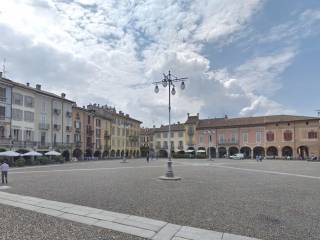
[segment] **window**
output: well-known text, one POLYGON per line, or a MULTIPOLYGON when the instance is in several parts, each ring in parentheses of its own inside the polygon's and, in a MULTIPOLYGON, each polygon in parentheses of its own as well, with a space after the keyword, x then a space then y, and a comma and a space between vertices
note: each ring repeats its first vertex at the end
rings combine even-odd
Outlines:
POLYGON ((80 143, 81 139, 80 141, 80 134, 75 134, 74 137, 74 142, 76 143, 80 143))
POLYGON ((174 148, 174 141, 171 141, 171 150, 175 149, 174 148))
POLYGON ((6 99, 6 88, 0 87, 0 101, 5 101, 6 99))
POLYGON ((163 138, 167 138, 168 137, 168 133, 166 132, 163 133, 163 138))
POLYGON ((18 121, 22 121, 23 119, 23 111, 19 109, 12 109, 12 116, 13 120, 18 121))
POLYGON ((21 130, 19 129, 14 129, 13 132, 13 139, 16 141, 20 141, 21 139, 21 130))
POLYGON ((112 135, 115 135, 115 127, 112 127, 112 135))
POLYGON ((177 148, 182 149, 183 149, 183 141, 179 141, 179 147, 177 148))
POLYGON ((183 132, 182 131, 178 133, 179 138, 180 137, 183 137, 183 132))
POLYGON ((248 143, 248 133, 243 133, 242 135, 243 143, 248 143))
POLYGON ((24 114, 24 121, 29 122, 34 122, 34 113, 33 112, 25 111, 24 114))
POLYGON ((96 119, 96 125, 97 127, 101 127, 101 120, 100 119, 96 119))
POLYGON ((17 93, 13 93, 13 104, 19 105, 23 105, 23 95, 17 93))
POLYGON ((224 143, 224 136, 225 135, 221 134, 219 136, 219 143, 222 144, 224 143))
POLYGON ((26 130, 25 133, 24 140, 27 141, 32 141, 33 139, 33 134, 31 130, 26 130))
POLYGON ((157 149, 161 148, 161 142, 159 141, 157 141, 156 148, 159 148, 157 149))
POLYGON ((287 141, 291 141, 293 139, 293 135, 291 131, 287 130, 284 132, 284 140, 287 141))
POLYGON ((270 142, 274 141, 275 137, 273 132, 272 131, 268 131, 270 132, 267 132, 266 137, 267 141, 270 142))
POLYGON ((256 132, 256 141, 257 143, 261 143, 261 132, 256 132))
POLYGON ((45 114, 41 114, 40 118, 41 116, 40 123, 44 125, 45 123, 46 125, 46 115, 45 114))
POLYGON ((237 134, 236 133, 232 133, 231 139, 231 143, 235 144, 237 141, 237 134))
POLYGON ((317 132, 313 131, 309 131, 311 132, 308 132, 308 138, 311 139, 317 139, 317 132))
POLYGON ((169 142, 165 141, 163 143, 163 148, 167 149, 168 147, 168 143, 169 142))
POLYGON ((53 141, 55 145, 57 141, 57 136, 55 132, 54 134, 54 138, 53 141))
POLYGON ((81 128, 81 124, 80 121, 75 121, 75 127, 76 129, 80 129, 81 128))
POLYGON ((69 144, 70 142, 70 135, 66 135, 66 143, 69 144))
POLYGON ((88 118, 88 124, 90 124, 91 119, 89 115, 88 118))
POLYGON ((171 132, 171 138, 175 137, 174 136, 174 132, 171 132))
POLYGON ((120 128, 118 126, 117 131, 117 136, 120 136, 120 128))
POLYGON ((199 136, 199 142, 201 145, 204 141, 204 137, 202 133, 200 133, 199 136))
POLYGON ((5 137, 5 127, 4 126, 0 126, 0 137, 3 138, 5 137))
POLYGON ((157 138, 161 138, 161 134, 159 133, 157 133, 157 138))
POLYGON ((41 145, 44 145, 46 141, 46 133, 45 132, 41 132, 41 139, 40 137, 41 141, 41 145))
POLYGON ((34 101, 33 97, 27 96, 25 96, 24 99, 24 106, 26 107, 30 107, 30 108, 34 107, 34 101))
POLYGON ((5 107, 4 106, 0 106, 0 119, 4 119, 5 117, 5 107))

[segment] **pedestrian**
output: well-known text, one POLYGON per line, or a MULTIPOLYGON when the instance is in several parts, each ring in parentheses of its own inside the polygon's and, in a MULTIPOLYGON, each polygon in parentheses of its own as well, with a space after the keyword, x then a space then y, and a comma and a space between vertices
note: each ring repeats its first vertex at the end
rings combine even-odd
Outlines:
POLYGON ((6 183, 7 185, 8 183, 8 174, 9 166, 6 161, 3 161, 0 167, 1 170, 2 184, 6 183))
POLYGON ((259 158, 260 162, 262 162, 263 157, 261 155, 259 158))
POLYGON ((256 161, 259 162, 259 155, 256 155, 256 161))
POLYGON ((147 152, 146 160, 148 164, 149 162, 149 152, 147 152))

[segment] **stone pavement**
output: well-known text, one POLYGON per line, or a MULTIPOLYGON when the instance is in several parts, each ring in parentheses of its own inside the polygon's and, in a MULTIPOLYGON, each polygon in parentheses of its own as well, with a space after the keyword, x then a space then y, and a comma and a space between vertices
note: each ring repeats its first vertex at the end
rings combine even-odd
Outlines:
POLYGON ((63 219, 70 220, 76 222, 108 229, 154 240, 254 240, 254 238, 212 231, 191 227, 172 224, 162 221, 136 216, 103 210, 84 206, 32 197, 15 194, 4 192, 0 192, 0 202, 3 204, 52 216, 63 219))

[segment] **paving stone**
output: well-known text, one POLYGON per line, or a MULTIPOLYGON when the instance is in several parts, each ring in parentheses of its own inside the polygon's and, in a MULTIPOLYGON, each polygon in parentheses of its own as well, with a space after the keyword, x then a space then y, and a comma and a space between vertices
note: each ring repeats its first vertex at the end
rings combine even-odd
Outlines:
POLYGON ((207 230, 184 226, 181 229, 176 235, 176 237, 180 237, 195 240, 221 240, 222 238, 222 233, 211 231, 207 230))
POLYGON ((161 227, 163 227, 168 223, 163 221, 157 220, 156 220, 148 218, 136 216, 131 216, 127 219, 140 222, 150 224, 161 227))
POLYGON ((89 217, 94 218, 101 220, 112 221, 116 220, 116 218, 114 217, 99 213, 94 213, 86 215, 89 217))
POLYGON ((151 224, 146 223, 138 221, 131 220, 128 218, 126 219, 117 219, 112 222, 114 222, 118 223, 135 227, 149 230, 157 232, 158 231, 162 228, 162 227, 151 224))
POLYGON ((90 225, 94 225, 93 224, 98 222, 98 220, 93 218, 86 217, 73 214, 66 213, 62 213, 64 214, 57 216, 60 218, 61 218, 77 222, 90 225))
POLYGON ((113 217, 117 219, 124 219, 129 217, 130 215, 120 213, 108 211, 101 211, 100 214, 105 215, 111 217, 113 217))
POLYGON ((153 240, 168 240, 172 239, 175 235, 182 227, 182 226, 172 224, 168 224, 160 230, 152 239, 153 240))
POLYGON ((92 225, 96 226, 113 230, 121 232, 130 234, 141 237, 145 238, 150 239, 155 235, 155 232, 153 231, 148 230, 134 227, 120 224, 112 222, 106 221, 100 221, 92 225))
POLYGON ((48 215, 57 217, 58 216, 63 214, 63 212, 51 209, 43 208, 39 208, 33 211, 41 213, 48 215))
POLYGON ((252 238, 244 236, 235 235, 226 233, 224 233, 223 236, 222 240, 259 240, 255 238, 252 238))

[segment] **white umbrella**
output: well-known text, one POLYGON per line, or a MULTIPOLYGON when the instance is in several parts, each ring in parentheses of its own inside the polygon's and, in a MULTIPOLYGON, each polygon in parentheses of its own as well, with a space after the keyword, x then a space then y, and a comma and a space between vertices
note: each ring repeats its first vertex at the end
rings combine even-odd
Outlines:
POLYGON ((61 154, 61 153, 54 151, 50 151, 44 154, 47 156, 60 156, 61 154))
POLYGON ((42 154, 38 152, 34 151, 29 151, 31 152, 28 152, 22 155, 23 156, 42 156, 42 154))
POLYGON ((3 152, 0 152, 0 156, 12 157, 16 157, 21 156, 21 154, 14 151, 7 151, 3 152))
POLYGON ((190 150, 192 149, 188 150, 185 152, 190 153, 194 152, 194 150, 190 150))
POLYGON ((197 153, 206 153, 206 151, 204 150, 197 150, 197 153))

